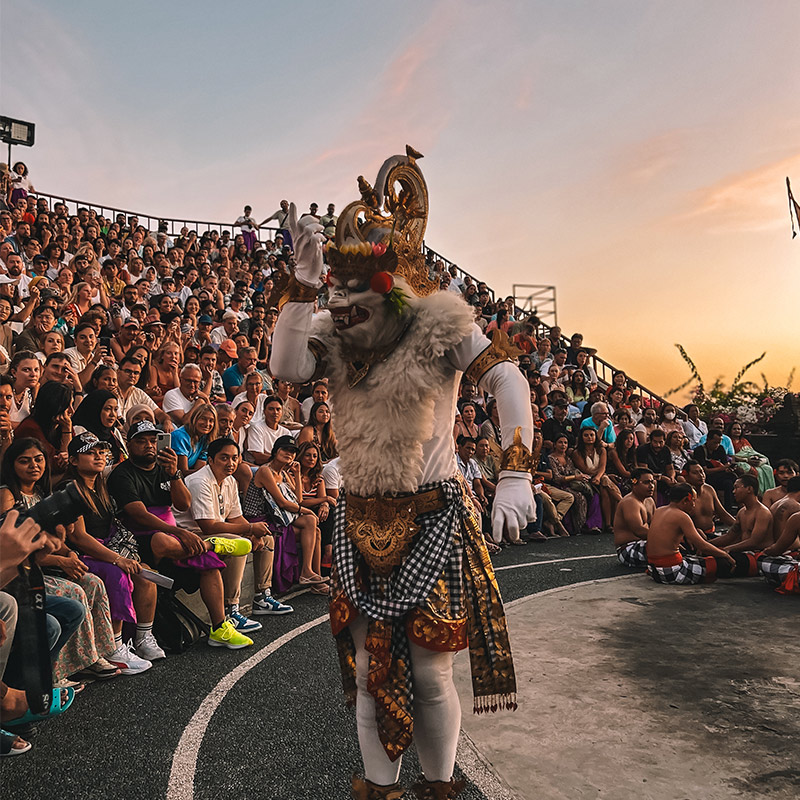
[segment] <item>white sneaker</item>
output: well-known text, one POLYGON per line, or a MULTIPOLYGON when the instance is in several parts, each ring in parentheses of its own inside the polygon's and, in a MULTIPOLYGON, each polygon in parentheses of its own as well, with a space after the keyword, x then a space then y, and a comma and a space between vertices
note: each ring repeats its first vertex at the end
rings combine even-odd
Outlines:
POLYGON ((165 651, 159 646, 152 632, 148 631, 134 646, 136 655, 143 659, 150 661, 161 659, 166 657, 165 651))
POLYGON ((131 650, 131 644, 130 640, 127 644, 123 643, 106 659, 119 667, 122 675, 135 675, 147 670, 153 665, 150 661, 140 658, 131 650))
POLYGON ((294 611, 293 607, 287 604, 283 604, 268 594, 254 595, 252 606, 252 613, 254 616, 263 615, 281 615, 291 613, 294 611))

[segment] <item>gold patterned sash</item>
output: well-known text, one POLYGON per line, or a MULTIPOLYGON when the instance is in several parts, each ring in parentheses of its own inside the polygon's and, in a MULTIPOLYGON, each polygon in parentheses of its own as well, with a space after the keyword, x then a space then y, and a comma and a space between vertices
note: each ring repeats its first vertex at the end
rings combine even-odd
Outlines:
POLYGON ((397 497, 378 495, 364 498, 348 493, 346 497, 345 530, 348 537, 363 556, 371 570, 383 577, 387 577, 395 567, 399 566, 410 551, 414 540, 420 529, 414 519, 421 514, 438 510, 445 505, 445 495, 441 489, 438 488, 412 495, 397 497))

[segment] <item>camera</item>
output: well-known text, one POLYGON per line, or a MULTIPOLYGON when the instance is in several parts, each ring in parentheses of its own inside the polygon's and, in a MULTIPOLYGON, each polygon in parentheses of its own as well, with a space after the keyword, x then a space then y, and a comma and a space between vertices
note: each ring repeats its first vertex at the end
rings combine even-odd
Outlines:
MULTIPOLYGON (((18 525, 27 518, 31 518, 43 529, 52 534, 57 525, 67 525, 72 523, 87 510, 85 502, 79 491, 71 481, 64 489, 54 492, 30 508, 20 512, 17 523, 18 525)), ((5 518, 4 514, 0 520, 5 518)))

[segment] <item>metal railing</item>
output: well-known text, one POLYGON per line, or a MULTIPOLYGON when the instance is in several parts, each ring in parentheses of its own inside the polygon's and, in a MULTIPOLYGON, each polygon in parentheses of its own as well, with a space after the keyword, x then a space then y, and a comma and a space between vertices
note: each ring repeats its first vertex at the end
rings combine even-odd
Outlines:
MULTIPOLYGON (((51 211, 55 203, 64 203, 71 215, 76 215, 79 208, 85 208, 115 222, 118 214, 124 215, 127 223, 131 217, 137 218, 138 223, 154 234, 165 226, 168 236, 178 236, 184 227, 191 231, 195 231, 199 236, 216 230, 220 235, 225 231, 229 231, 232 239, 240 232, 238 226, 229 223, 165 217, 82 201, 60 195, 37 192, 37 196, 47 198, 51 211)), ((468 276, 476 285, 479 280, 422 242, 427 265, 432 268, 439 261, 448 272, 454 265, 461 280, 468 276)), ((276 227, 262 227, 256 232, 258 241, 262 243, 274 238, 280 229, 276 227)), ((494 291, 489 287, 490 298, 494 301, 494 291)))
MULTIPOLYGON (((183 227, 196 231, 199 236, 210 231, 229 231, 232 238, 239 232, 237 226, 227 223, 160 216, 99 204, 82 201, 60 195, 37 192, 35 196, 47 198, 51 210, 55 203, 64 203, 72 215, 76 214, 79 208, 91 209, 99 215, 116 221, 117 214, 124 214, 127 222, 130 217, 136 217, 140 225, 153 232, 165 225, 167 234, 171 236, 178 235, 183 227)), ((555 286, 514 284, 515 303, 518 288, 536 290, 523 297, 523 305, 517 308, 519 314, 530 314, 532 309, 526 311, 524 304, 529 301, 528 306, 538 297, 542 297, 543 309, 537 308, 537 316, 540 320, 537 332, 547 336, 551 328, 557 326, 556 291, 555 286), (553 316, 553 325, 541 321, 542 316, 553 316)), ((460 278, 468 277, 475 283, 483 282, 423 243, 427 265, 434 266, 439 260, 447 271, 454 265, 460 278)), ((594 353, 590 355, 590 361, 600 382, 606 386, 610 385, 614 373, 620 370, 594 353)), ((646 402, 660 404, 666 402, 661 396, 639 383, 629 380, 630 388, 638 390, 646 402)), ((264 242, 278 232, 278 227, 262 227, 257 233, 259 242, 264 242)), ((569 347, 569 340, 562 335, 562 347, 569 347)), ((492 302, 495 298, 494 290, 488 286, 492 302)))

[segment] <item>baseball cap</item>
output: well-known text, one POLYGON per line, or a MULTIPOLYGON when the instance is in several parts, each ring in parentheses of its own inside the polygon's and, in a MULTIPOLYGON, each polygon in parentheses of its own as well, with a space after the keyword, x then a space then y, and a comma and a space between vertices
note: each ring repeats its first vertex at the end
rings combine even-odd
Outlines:
POLYGON ((133 424, 129 429, 127 435, 128 442, 129 441, 138 436, 149 434, 157 434, 160 432, 150 420, 141 420, 133 424))
POLYGON ((276 454, 279 449, 287 449, 296 452, 298 449, 297 443, 293 437, 289 435, 284 435, 275 440, 271 453, 272 455, 276 454))
POLYGON ((232 358, 238 358, 238 353, 236 344, 230 339, 226 339, 219 345, 219 350, 222 351, 232 358))
POLYGON ((140 328, 139 322, 135 318, 131 317, 123 323, 121 327, 129 327, 140 328))
POLYGON ((213 320, 211 316, 204 314, 198 318, 198 324, 213 324, 213 320))
POLYGON ((68 453, 69 457, 76 457, 77 455, 89 452, 95 448, 100 447, 104 449, 110 449, 108 443, 100 441, 96 435, 90 432, 85 432, 73 437, 68 446, 68 453))

